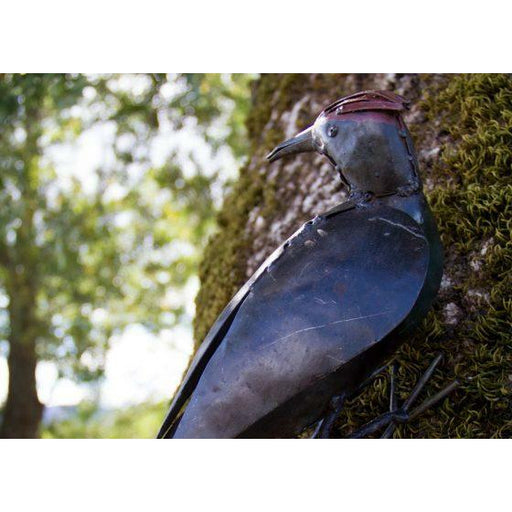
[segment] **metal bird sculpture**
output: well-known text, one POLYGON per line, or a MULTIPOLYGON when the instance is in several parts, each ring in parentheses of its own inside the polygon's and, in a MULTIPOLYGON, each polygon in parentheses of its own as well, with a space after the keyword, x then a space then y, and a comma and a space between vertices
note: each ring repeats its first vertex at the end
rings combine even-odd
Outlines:
MULTIPOLYGON (((291 437, 316 424, 314 437, 328 437, 332 426, 346 399, 358 393, 407 337, 429 309, 437 292, 442 275, 442 248, 433 217, 423 193, 413 143, 402 117, 408 103, 397 94, 381 91, 363 91, 336 101, 324 109, 311 127, 276 147, 267 157, 270 162, 299 152, 316 151, 328 157, 351 193, 346 201, 305 224, 273 253, 238 292, 217 319, 199 349, 172 404, 157 437, 190 438, 291 437)), ((359 438, 385 428, 384 437, 390 437, 397 423, 407 421, 447 395, 457 384, 452 384, 414 410, 409 409, 438 362, 438 356, 404 404, 398 408, 393 393, 389 410, 350 436, 359 438)))

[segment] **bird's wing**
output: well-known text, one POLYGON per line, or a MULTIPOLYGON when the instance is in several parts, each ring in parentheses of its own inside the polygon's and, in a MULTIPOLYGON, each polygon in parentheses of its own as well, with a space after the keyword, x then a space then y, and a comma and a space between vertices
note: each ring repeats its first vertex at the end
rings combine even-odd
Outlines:
MULTIPOLYGON (((176 424, 176 421, 181 410, 196 386, 206 365, 225 336, 238 310, 256 281, 264 274, 266 268, 276 260, 281 257, 284 251, 285 242, 272 253, 244 285, 240 289, 229 302, 210 329, 207 335, 199 347, 193 359, 179 388, 175 394, 164 421, 158 433, 157 438, 166 437, 176 424)), ((302 229, 301 227, 289 240, 293 239, 302 229)))
POLYGON ((323 377, 330 374, 383 338, 404 320, 413 307, 423 286, 429 262, 429 244, 417 223, 409 215, 394 209, 380 206, 363 209, 353 209, 309 222, 260 268, 257 275, 239 293, 237 300, 225 310, 212 330, 213 339, 207 339, 209 344, 196 359, 183 388, 179 409, 190 395, 180 428, 183 437, 234 437, 264 416, 323 377))

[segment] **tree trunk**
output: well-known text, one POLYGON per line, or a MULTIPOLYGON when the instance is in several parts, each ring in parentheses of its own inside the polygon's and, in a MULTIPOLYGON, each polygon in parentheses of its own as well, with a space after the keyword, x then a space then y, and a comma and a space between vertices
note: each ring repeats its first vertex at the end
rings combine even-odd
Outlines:
MULTIPOLYGON (((43 407, 38 398, 36 383, 36 372, 37 362, 36 343, 38 328, 36 309, 36 303, 37 289, 35 276, 28 274, 25 265, 18 263, 10 269, 7 290, 10 298, 9 309, 9 321, 10 327, 9 344, 10 348, 8 360, 9 376, 8 394, 0 434, 1 438, 32 438, 37 437, 39 424, 42 417, 43 407)), ((26 249, 23 260, 26 265, 29 261, 26 249)), ((27 232, 31 229, 27 222, 27 232)))
MULTIPOLYGON (((388 74, 384 75, 263 75, 254 85, 252 110, 248 122, 251 151, 249 162, 241 171, 239 180, 227 198, 218 219, 219 231, 207 247, 200 270, 201 288, 196 301, 195 337, 199 344, 229 299, 271 252, 304 222, 338 203, 346 193, 336 174, 326 159, 318 155, 307 154, 269 164, 264 156, 279 143, 310 125, 325 106, 341 96, 365 89, 387 89, 406 96, 413 103, 405 118, 413 136, 425 190, 437 220, 445 249, 444 276, 438 300, 416 335, 398 353, 400 368, 398 382, 400 398, 405 398, 420 375, 440 350, 445 354, 445 360, 428 390, 431 395, 457 377, 461 382, 460 388, 441 404, 409 425, 400 427, 394 435, 404 437, 512 437, 512 345, 510 341, 511 289, 510 206, 512 202, 512 81, 509 75, 442 75, 388 74)), ((386 410, 388 384, 383 376, 377 383, 346 409, 339 420, 337 434, 343 435, 386 410)))
POLYGON ((9 383, 7 400, 4 412, 4 416, 0 432, 0 438, 34 438, 38 436, 38 428, 42 417, 43 407, 38 398, 36 386, 36 377, 35 373, 37 362, 34 341, 24 342, 15 341, 11 339, 8 361, 9 375, 9 383))
POLYGON ((35 108, 28 112, 25 125, 27 136, 25 147, 26 152, 22 178, 20 185, 24 203, 20 217, 21 225, 17 232, 16 241, 13 247, 8 248, 5 267, 6 281, 5 285, 9 300, 9 355, 8 359, 9 377, 8 394, 0 434, 1 438, 36 438, 43 411, 43 406, 38 399, 36 381, 37 354, 36 345, 40 325, 37 314, 37 299, 40 281, 38 268, 40 255, 35 241, 34 217, 37 203, 37 174, 39 153, 38 142, 40 134, 39 122, 40 112, 35 108))

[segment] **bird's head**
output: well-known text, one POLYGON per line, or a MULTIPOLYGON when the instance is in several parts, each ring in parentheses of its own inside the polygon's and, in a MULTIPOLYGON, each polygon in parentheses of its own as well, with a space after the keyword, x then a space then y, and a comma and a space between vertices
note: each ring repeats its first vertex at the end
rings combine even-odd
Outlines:
POLYGON ((313 125, 275 148, 267 157, 270 163, 284 156, 305 152, 315 151, 326 156, 339 172, 342 179, 350 188, 352 192, 369 192, 378 196, 383 196, 396 193, 407 193, 419 190, 420 184, 417 172, 417 161, 411 137, 400 114, 408 107, 408 102, 402 97, 390 92, 382 91, 364 91, 340 99, 326 107, 317 118, 313 125))

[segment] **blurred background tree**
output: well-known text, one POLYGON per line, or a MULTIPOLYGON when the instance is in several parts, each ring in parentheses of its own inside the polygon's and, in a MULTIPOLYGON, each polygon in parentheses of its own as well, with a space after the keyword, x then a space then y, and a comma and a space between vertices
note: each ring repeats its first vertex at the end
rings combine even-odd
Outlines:
POLYGON ((226 166, 236 169, 246 153, 245 118, 249 105, 249 75, 116 75, 102 76, 34 74, 0 76, 0 341, 8 357, 9 383, 0 432, 1 437, 37 437, 43 409, 37 393, 36 370, 39 361, 54 361, 60 377, 93 383, 102 377, 109 342, 115 334, 136 323, 153 332, 192 321, 183 299, 183 291, 195 276, 201 249, 214 224, 214 215, 222 201, 222 192, 234 175, 226 166), (83 172, 81 167, 60 173, 54 161, 86 132, 95 132, 103 140, 102 156, 94 172, 83 172))

